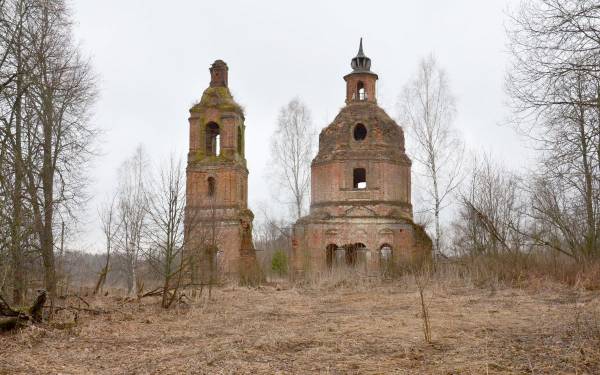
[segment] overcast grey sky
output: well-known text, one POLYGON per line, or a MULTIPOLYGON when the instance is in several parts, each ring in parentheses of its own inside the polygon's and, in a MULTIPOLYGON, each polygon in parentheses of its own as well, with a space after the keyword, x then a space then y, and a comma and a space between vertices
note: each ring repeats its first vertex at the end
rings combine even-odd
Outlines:
POLYGON ((96 206, 100 199, 115 188, 118 165, 142 142, 154 161, 166 158, 172 151, 185 158, 188 141, 188 108, 199 98, 209 82, 208 66, 216 59, 223 59, 229 66, 229 86, 235 98, 246 110, 246 146, 249 172, 249 197, 251 209, 270 199, 268 186, 263 179, 268 156, 268 140, 274 129, 279 108, 298 95, 310 108, 315 126, 319 131, 330 122, 344 103, 345 88, 342 77, 350 71, 350 59, 356 54, 359 38, 363 36, 365 53, 372 59, 372 70, 379 74, 378 103, 394 118, 397 114, 395 104, 402 87, 413 75, 420 59, 433 52, 448 74, 451 86, 458 100, 458 115, 455 125, 462 133, 469 147, 491 152, 510 166, 519 167, 526 164, 527 150, 511 128, 499 126, 507 116, 503 84, 508 59, 504 26, 508 7, 517 3, 508 0, 332 1, 218 1, 78 0, 72 2, 75 36, 85 53, 90 56, 99 79, 101 95, 92 121, 105 132, 101 146, 103 154, 95 161, 91 191, 96 198, 89 203, 86 216, 89 224, 83 234, 89 251, 103 248, 96 222, 96 206))

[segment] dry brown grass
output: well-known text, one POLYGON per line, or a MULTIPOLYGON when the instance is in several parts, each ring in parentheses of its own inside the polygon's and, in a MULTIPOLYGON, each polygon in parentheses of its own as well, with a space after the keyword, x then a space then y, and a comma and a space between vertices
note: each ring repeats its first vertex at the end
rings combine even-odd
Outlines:
MULTIPOLYGON (((354 374, 513 374, 600 373, 600 297, 598 292, 566 288, 552 284, 522 289, 509 288, 491 289, 476 288, 447 274, 442 278, 434 278, 424 292, 430 315, 432 344, 427 344, 423 339, 420 299, 414 280, 408 276, 401 280, 381 283, 370 280, 337 276, 302 285, 265 286, 258 288, 228 287, 216 289, 213 301, 200 300, 166 311, 161 309, 157 300, 147 299, 125 302, 113 297, 99 297, 91 302, 93 307, 116 310, 110 314, 94 315, 80 313, 77 324, 29 327, 17 333, 0 336, 0 373, 106 373, 288 374, 293 373, 354 374)), ((73 319, 63 315, 64 322, 73 319)))
POLYGON ((516 287, 518 288, 534 286, 551 282, 557 282, 571 287, 592 290, 600 290, 600 260, 594 259, 579 263, 571 259, 556 253, 500 253, 474 257, 463 257, 458 259, 450 264, 443 264, 441 271, 462 272, 461 278, 469 278, 475 286, 488 286, 492 284, 516 287), (458 266, 461 270, 455 270, 458 266))

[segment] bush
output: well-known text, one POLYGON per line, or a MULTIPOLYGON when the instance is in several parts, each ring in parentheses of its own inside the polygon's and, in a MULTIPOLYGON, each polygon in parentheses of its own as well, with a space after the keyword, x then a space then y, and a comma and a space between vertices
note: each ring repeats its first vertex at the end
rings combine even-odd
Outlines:
POLYGON ((519 252, 487 254, 454 258, 452 263, 444 264, 444 268, 453 267, 459 267, 461 275, 469 279, 475 286, 486 287, 490 285, 501 285, 515 287, 526 287, 538 285, 546 285, 548 281, 561 283, 568 286, 592 290, 600 290, 600 260, 592 260, 578 263, 574 259, 552 252, 537 251, 528 253, 519 252))
POLYGON ((287 274, 288 262, 286 253, 282 250, 276 250, 272 258, 271 263, 271 267, 272 271, 276 273, 280 276, 287 274))

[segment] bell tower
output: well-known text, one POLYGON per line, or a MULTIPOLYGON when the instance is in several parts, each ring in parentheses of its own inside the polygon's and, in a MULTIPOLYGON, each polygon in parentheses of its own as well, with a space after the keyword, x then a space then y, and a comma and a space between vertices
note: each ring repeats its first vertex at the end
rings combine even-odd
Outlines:
POLYGON ((189 148, 186 173, 186 198, 185 241, 188 249, 202 255, 202 267, 210 266, 211 271, 219 272, 229 275, 243 273, 244 269, 253 265, 255 258, 251 237, 253 214, 247 207, 247 189, 248 171, 246 167, 244 140, 245 127, 243 110, 234 100, 228 88, 228 66, 223 60, 216 60, 210 67, 210 84, 203 94, 200 101, 190 109, 189 126, 189 148))
POLYGON ((357 54, 351 61, 352 72, 343 77, 346 82, 346 104, 356 101, 364 101, 376 103, 376 82, 379 76, 370 70, 371 62, 370 58, 365 55, 363 51, 362 38, 360 38, 359 50, 357 54))

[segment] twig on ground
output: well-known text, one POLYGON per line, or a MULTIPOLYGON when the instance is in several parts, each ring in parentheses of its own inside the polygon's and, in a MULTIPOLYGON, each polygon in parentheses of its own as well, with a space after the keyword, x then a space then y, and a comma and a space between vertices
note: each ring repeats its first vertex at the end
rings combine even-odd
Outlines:
POLYGON ((70 297, 76 298, 83 302, 89 309, 90 305, 85 299, 80 296, 76 294, 69 294, 59 297, 62 299, 66 299, 70 297))

